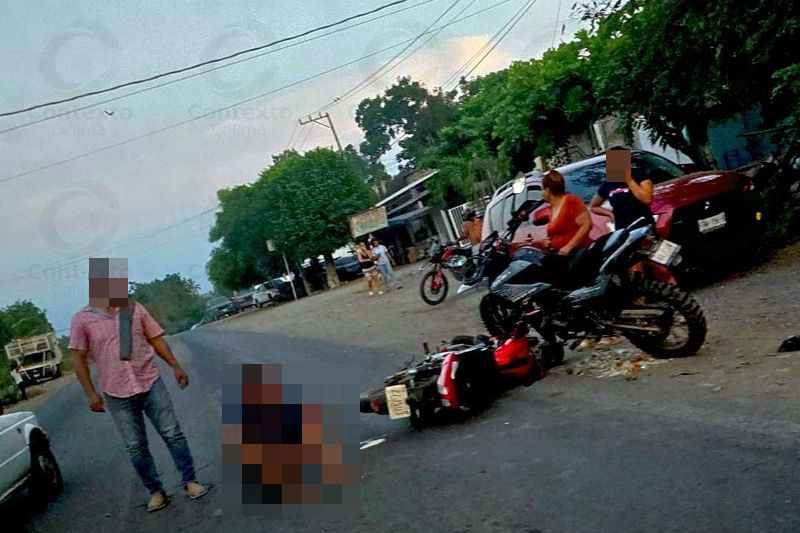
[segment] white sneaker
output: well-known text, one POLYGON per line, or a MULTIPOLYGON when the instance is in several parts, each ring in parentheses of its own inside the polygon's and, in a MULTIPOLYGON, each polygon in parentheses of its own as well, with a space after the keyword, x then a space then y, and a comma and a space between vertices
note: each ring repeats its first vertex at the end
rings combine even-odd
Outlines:
POLYGON ((379 291, 378 295, 379 294, 380 295, 384 294, 384 291, 379 291))
POLYGON ((369 295, 372 296, 374 295, 374 292, 370 291, 369 290, 369 295))

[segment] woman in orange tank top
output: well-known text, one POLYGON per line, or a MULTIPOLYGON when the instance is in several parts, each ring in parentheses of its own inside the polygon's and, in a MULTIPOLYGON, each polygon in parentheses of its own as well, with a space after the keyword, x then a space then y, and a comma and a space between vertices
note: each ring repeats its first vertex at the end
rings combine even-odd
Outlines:
POLYGON ((592 223, 588 210, 579 197, 567 193, 563 176, 558 171, 550 170, 544 177, 542 181, 542 191, 543 199, 551 205, 550 221, 547 227, 548 237, 534 242, 535 246, 547 249, 557 250, 559 255, 568 256, 574 251, 585 248, 590 243, 589 234, 592 223))

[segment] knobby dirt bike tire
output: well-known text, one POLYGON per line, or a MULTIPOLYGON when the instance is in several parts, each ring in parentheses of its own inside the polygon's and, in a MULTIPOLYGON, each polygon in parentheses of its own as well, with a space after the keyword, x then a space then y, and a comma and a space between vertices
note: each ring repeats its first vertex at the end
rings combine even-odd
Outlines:
POLYGON ((481 318, 489 334, 493 336, 503 336, 508 335, 513 327, 518 321, 522 315, 521 311, 518 306, 510 303, 503 298, 490 292, 484 296, 481 300, 479 308, 481 318))
POLYGON ((443 302, 447 296, 449 285, 447 278, 444 272, 441 273, 442 279, 442 286, 436 296, 440 297, 436 300, 428 298, 425 292, 426 283, 430 283, 430 279, 435 275, 436 270, 434 269, 425 273, 420 283, 419 291, 422 299, 425 303, 432 306, 437 305, 443 302))
POLYGON ((674 348, 665 347, 658 344, 664 339, 657 340, 653 337, 645 335, 628 334, 624 335, 637 347, 656 358, 676 358, 694 356, 705 342, 707 331, 707 326, 704 314, 696 300, 689 294, 674 285, 650 279, 645 278, 640 280, 634 290, 635 296, 653 297, 663 301, 685 318, 688 329, 688 339, 684 345, 674 348))

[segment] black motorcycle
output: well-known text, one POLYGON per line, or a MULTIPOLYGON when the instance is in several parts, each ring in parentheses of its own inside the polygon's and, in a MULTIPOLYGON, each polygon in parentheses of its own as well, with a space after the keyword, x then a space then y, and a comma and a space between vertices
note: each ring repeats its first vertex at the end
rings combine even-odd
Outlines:
MULTIPOLYGON (((707 330, 705 317, 698 303, 688 294, 676 286, 655 280, 629 275, 630 267, 649 258, 671 267, 678 259, 677 251, 655 237, 653 228, 642 218, 627 228, 619 229, 602 237, 585 250, 569 257, 547 254, 535 248, 523 248, 514 255, 510 264, 494 281, 479 305, 481 317, 490 335, 505 335, 521 322, 532 326, 543 338, 542 356, 549 367, 563 362, 564 344, 572 340, 572 349, 584 338, 599 338, 604 335, 621 334, 642 350, 658 358, 693 356, 705 341, 707 330), (642 246, 648 239, 654 243, 649 249, 642 246)), ((509 230, 513 232, 520 223, 516 215, 509 223, 509 230)), ((523 204, 528 213, 532 206, 523 204)))

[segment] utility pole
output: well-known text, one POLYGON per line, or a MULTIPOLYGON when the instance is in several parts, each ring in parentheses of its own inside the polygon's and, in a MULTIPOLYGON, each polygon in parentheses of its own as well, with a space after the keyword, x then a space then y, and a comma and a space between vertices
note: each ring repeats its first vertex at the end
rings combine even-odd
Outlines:
POLYGON ((319 125, 330 129, 333 135, 339 151, 342 152, 342 147, 329 113, 325 112, 326 113, 314 113, 298 119, 300 125, 305 125, 313 122, 319 125), (320 121, 327 119, 327 124, 320 121))

